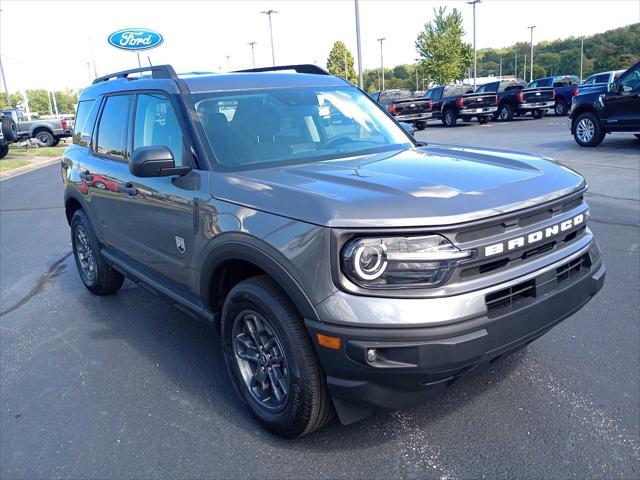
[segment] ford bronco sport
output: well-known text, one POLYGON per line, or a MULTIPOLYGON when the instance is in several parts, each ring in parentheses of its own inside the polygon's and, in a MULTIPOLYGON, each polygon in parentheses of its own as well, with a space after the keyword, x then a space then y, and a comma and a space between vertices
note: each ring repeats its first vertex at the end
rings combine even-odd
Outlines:
POLYGON ((80 94, 73 140, 61 159, 65 203, 75 259, 81 280, 89 291, 99 296, 117 292, 126 277, 169 301, 183 312, 211 323, 219 333, 230 376, 241 400, 264 427, 284 437, 300 437, 325 425, 335 412, 343 423, 355 422, 378 408, 402 408, 446 387, 476 367, 523 347, 584 306, 603 285, 606 270, 589 228, 584 179, 575 172, 541 156, 477 148, 423 144, 410 137, 387 112, 357 87, 310 64, 219 74, 178 74, 168 65, 115 73, 98 79, 80 94), (319 111, 340 116, 340 121, 325 121, 319 111))

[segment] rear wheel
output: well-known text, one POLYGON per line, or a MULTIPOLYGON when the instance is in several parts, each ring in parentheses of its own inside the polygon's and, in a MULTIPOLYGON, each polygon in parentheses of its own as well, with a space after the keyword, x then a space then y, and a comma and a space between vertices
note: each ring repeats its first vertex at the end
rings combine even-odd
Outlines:
POLYGON ((417 131, 424 130, 426 127, 427 129, 427 123, 426 121, 422 121, 414 124, 415 127, 417 131))
POLYGON ((539 119, 543 117, 545 113, 545 110, 536 110, 532 112, 532 115, 534 119, 539 119))
POLYGON ((442 118, 442 122, 445 127, 451 127, 455 126, 457 121, 457 117, 456 113, 452 110, 448 110, 446 111, 445 111, 442 118))
POLYGON ((574 130, 574 140, 580 145, 586 147, 594 147, 598 145, 603 141, 605 134, 599 124, 597 116, 590 112, 585 112, 576 118, 574 130))
POLYGON ((266 276, 257 276, 241 282, 230 291, 225 300, 222 317, 223 327, 222 331, 225 360, 236 389, 249 410, 261 425, 275 434, 289 438, 301 437, 323 427, 333 416, 334 411, 327 389, 325 375, 320 366, 313 346, 299 314, 285 293, 266 276))
POLYGON ((53 146, 55 142, 55 138, 51 132, 44 130, 43 130, 36 133, 35 137, 38 141, 41 146, 45 147, 49 147, 53 146))
POLYGON ((499 107, 498 114, 498 119, 502 121, 511 121, 513 118, 514 113, 512 108, 511 107, 508 103, 505 103, 499 107))
POLYGON ((478 123, 481 124, 487 124, 489 120, 489 117, 485 116, 480 116, 482 117, 478 117, 478 123))
POLYGON ((4 158, 8 153, 9 151, 9 145, 7 144, 3 144, 5 145, 0 146, 0 159, 4 158))
POLYGON ((562 100, 558 100, 555 104, 554 109, 555 114, 558 116, 564 116, 567 114, 568 110, 567 104, 562 100))
POLYGON ((98 242, 88 218, 82 210, 79 210, 74 213, 71 223, 72 245, 75 260, 81 279, 88 290, 97 295, 107 295, 115 292, 121 287, 124 281, 123 275, 115 270, 102 259, 98 242))
POLYGON ((50 145, 54 147, 58 145, 59 145, 59 144, 61 140, 60 138, 54 138, 54 141, 52 145, 50 145))

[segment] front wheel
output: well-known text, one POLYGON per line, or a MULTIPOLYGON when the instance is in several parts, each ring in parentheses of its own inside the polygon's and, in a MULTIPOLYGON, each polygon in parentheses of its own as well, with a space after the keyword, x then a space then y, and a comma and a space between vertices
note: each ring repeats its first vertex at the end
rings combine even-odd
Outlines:
POLYGON ((457 117, 456 113, 452 110, 447 110, 442 118, 442 122, 445 127, 453 127, 455 126, 457 121, 457 117))
POLYGON ((545 113, 545 110, 536 110, 532 112, 532 115, 534 119, 539 119, 543 117, 545 113))
POLYGON ((3 144, 5 145, 0 146, 0 159, 4 158, 8 154, 9 150, 9 145, 7 144, 3 144))
POLYGON ((301 317, 290 300, 282 290, 266 276, 258 276, 238 283, 228 294, 224 303, 222 317, 222 333, 225 361, 236 390, 248 409, 262 426, 273 433, 288 438, 300 437, 319 429, 331 419, 334 411, 327 389, 325 375, 317 359, 315 351, 301 317))
POLYGON ((482 117, 478 117, 478 123, 482 125, 487 124, 489 120, 489 117, 485 116, 480 116, 482 117))
POLYGON ((594 113, 586 112, 577 117, 575 122, 574 133, 573 133, 575 141, 580 145, 586 147, 594 147, 598 145, 603 141, 605 134, 600 126, 597 116, 594 113))
POLYGON ((414 124, 416 130, 420 131, 425 129, 426 127, 427 129, 427 123, 426 121, 422 121, 414 124))

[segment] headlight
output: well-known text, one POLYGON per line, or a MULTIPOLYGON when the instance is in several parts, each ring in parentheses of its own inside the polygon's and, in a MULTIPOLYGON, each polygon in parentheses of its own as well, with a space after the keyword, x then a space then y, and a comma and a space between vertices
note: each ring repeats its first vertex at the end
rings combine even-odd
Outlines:
POLYGON ((344 273, 350 281, 364 288, 379 289, 433 287, 442 284, 460 261, 472 257, 473 251, 461 251, 440 235, 430 235, 428 236, 369 238, 361 238, 350 241, 342 250, 342 267, 344 273))

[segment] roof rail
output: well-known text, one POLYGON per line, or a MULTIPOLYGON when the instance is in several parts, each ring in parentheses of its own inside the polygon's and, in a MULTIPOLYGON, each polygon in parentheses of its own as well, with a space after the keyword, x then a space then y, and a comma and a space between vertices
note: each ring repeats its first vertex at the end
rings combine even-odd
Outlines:
POLYGON ((281 71, 292 70, 298 73, 306 74, 310 74, 331 75, 328 71, 316 65, 310 64, 299 64, 295 65, 284 65, 280 66, 264 67, 240 70, 235 71, 232 73, 253 73, 264 72, 281 71))
POLYGON ((96 78, 93 82, 94 85, 99 83, 108 81, 115 78, 128 78, 129 75, 136 73, 151 72, 152 78, 161 79, 176 79, 178 78, 175 71, 171 65, 158 65, 156 66, 151 66, 117 72, 96 78))

